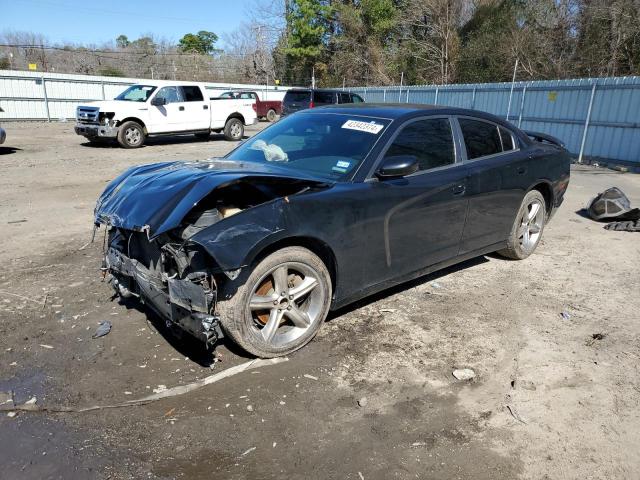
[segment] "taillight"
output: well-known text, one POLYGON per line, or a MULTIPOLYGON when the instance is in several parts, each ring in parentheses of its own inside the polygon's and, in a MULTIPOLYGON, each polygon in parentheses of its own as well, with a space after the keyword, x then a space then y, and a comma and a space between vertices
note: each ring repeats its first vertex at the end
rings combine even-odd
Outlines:
POLYGON ((314 108, 314 103, 312 100, 309 105, 309 108, 314 108))
POLYGON ((252 105, 252 107, 255 113, 256 112, 257 114, 257 104, 254 102, 252 105))

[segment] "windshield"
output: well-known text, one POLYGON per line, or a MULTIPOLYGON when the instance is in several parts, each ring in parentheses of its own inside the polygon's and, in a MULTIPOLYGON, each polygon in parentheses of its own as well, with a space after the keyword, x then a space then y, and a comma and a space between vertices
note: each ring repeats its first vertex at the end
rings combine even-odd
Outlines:
POLYGON ((146 102, 154 91, 156 90, 156 86, 137 85, 133 85, 127 89, 115 98, 115 100, 130 101, 142 102, 146 102))
POLYGON ((365 158, 391 120, 355 115, 324 113, 299 113, 282 120, 250 139, 229 154, 226 158, 264 164, 272 164, 299 172, 336 180, 346 179, 365 158))

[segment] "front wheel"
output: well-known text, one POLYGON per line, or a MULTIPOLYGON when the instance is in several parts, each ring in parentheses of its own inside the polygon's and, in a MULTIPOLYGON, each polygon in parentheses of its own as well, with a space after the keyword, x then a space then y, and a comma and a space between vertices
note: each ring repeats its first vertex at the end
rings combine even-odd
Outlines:
POLYGON ((118 144, 124 148, 140 148, 144 143, 145 139, 145 135, 143 127, 135 121, 128 121, 120 126, 117 137, 118 144))
POLYGON ((544 197, 538 190, 532 190, 527 193, 524 198, 515 220, 507 242, 507 247, 497 252, 503 256, 512 259, 521 260, 526 258, 533 253, 539 242, 545 225, 546 217, 546 210, 544 197))
POLYGON ((286 355, 304 346, 315 336, 327 316, 331 304, 332 290, 330 275, 323 261, 309 250, 301 247, 286 247, 269 255, 255 266, 242 285, 238 287, 233 297, 218 304, 219 311, 224 329, 235 342, 248 352, 259 357, 269 358, 286 355))
POLYGON ((277 115, 275 110, 274 109, 270 109, 267 113, 266 118, 268 121, 272 123, 276 121, 277 115))
POLYGON ((226 140, 233 141, 237 141, 241 140, 244 134, 244 125, 242 121, 236 118, 230 118, 226 123, 224 129, 224 135, 226 140))

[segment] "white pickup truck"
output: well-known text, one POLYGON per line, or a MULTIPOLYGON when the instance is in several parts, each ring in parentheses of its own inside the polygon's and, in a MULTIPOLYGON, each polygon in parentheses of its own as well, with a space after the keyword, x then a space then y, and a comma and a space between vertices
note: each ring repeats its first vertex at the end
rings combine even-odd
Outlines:
POLYGON ((230 100, 225 102, 211 101, 204 85, 187 82, 151 81, 143 84, 132 85, 113 100, 92 102, 77 106, 75 132, 85 137, 92 143, 105 139, 116 139, 123 148, 136 148, 143 145, 147 137, 152 136, 183 134, 194 134, 198 137, 205 139, 209 137, 211 131, 222 132, 227 140, 240 141, 244 134, 244 126, 257 123, 255 104, 251 99, 230 100))

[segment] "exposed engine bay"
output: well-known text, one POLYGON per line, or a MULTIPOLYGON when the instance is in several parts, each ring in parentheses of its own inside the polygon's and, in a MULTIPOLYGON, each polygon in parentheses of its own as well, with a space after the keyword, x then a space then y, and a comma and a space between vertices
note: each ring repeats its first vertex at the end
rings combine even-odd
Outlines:
MULTIPOLYGON (((242 266, 231 270, 223 268, 203 245, 208 237, 224 239, 224 233, 238 227, 224 228, 224 221, 238 215, 248 215, 250 210, 258 206, 275 202, 279 205, 289 203, 288 196, 298 194, 311 188, 310 181, 268 177, 264 178, 242 178, 216 188, 197 202, 176 227, 152 237, 148 228, 134 229, 124 228, 105 221, 107 228, 104 255, 103 271, 119 297, 136 299, 149 306, 169 323, 180 327, 208 344, 213 344, 223 335, 216 306, 221 285, 236 278, 242 266)), ((277 224, 275 216, 282 215, 282 208, 268 208, 267 212, 275 218, 261 217, 264 221, 277 224)), ((243 237, 234 242, 238 248, 242 248, 243 237)), ((250 229, 254 222, 247 222, 245 227, 250 229)), ((97 210, 96 219, 103 219, 97 210)), ((261 234, 265 228, 255 228, 261 234)), ((116 222, 119 217, 111 216, 116 222)))

